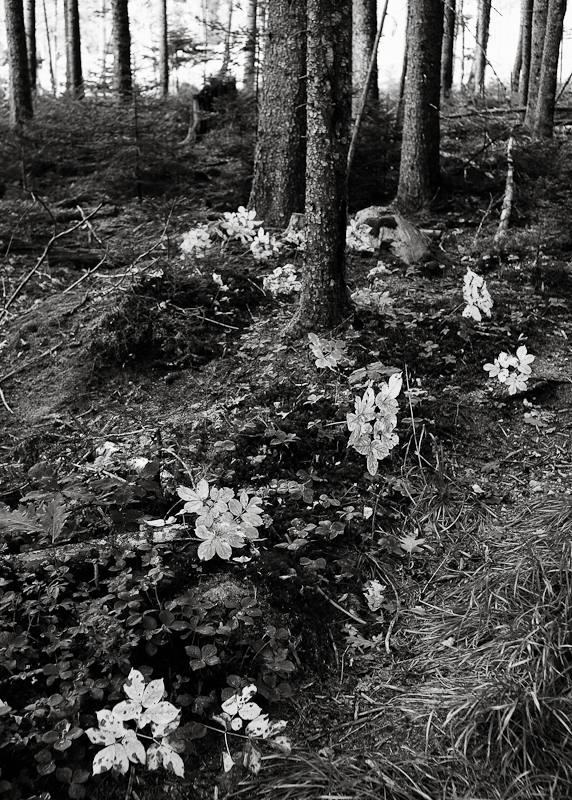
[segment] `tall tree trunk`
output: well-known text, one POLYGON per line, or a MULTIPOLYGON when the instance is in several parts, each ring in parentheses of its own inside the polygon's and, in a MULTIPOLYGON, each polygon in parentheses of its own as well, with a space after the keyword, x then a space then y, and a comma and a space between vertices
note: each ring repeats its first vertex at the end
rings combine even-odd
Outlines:
POLYGON ((247 36, 244 49, 245 53, 243 80, 243 88, 246 93, 250 94, 254 94, 256 87, 256 51, 257 29, 257 0, 249 0, 247 8, 247 17, 246 24, 247 36))
POLYGON ((81 50, 80 28, 78 0, 64 0, 65 36, 66 62, 66 87, 70 95, 75 99, 81 99, 84 95, 84 91, 82 71, 81 50))
POLYGON ((306 124, 306 86, 304 78, 306 71, 305 33, 306 29, 305 0, 273 0, 268 9, 267 25, 264 37, 265 44, 261 70, 262 84, 252 189, 249 203, 268 224, 274 226, 286 226, 292 213, 304 211, 305 142, 306 124))
POLYGON ((159 0, 159 41, 158 54, 159 76, 159 89, 162 97, 167 97, 169 92, 169 74, 168 51, 168 25, 167 0, 159 0))
POLYGON ((405 84, 403 134, 397 199, 400 206, 408 210, 417 210, 429 205, 438 188, 440 175, 439 162, 440 132, 439 116, 440 96, 440 62, 443 25, 443 0, 410 0, 410 14, 408 22, 407 51, 407 70, 405 84))
POLYGON ((513 68, 511 72, 511 94, 516 94, 518 91, 519 80, 522 67, 522 52, 523 46, 522 37, 523 33, 521 24, 519 28, 519 35, 513 68))
POLYGON ((518 86, 519 104, 525 106, 527 102, 529 87, 529 82, 531 63, 531 47, 532 25, 534 0, 521 0, 520 43, 521 41, 521 66, 518 86))
POLYGON ((112 37, 114 60, 114 93, 119 99, 127 101, 132 97, 133 90, 131 64, 131 40, 129 22, 128 0, 111 0, 113 32, 112 37))
MULTIPOLYGON (((353 0, 352 5, 352 119, 356 118, 364 85, 367 77, 369 65, 376 37, 377 25, 377 0, 353 0)), ((377 62, 370 82, 367 102, 369 106, 374 107, 379 99, 378 77, 377 62)))
POLYGON ((10 120, 11 126, 16 126, 33 116, 32 96, 28 71, 23 5, 21 0, 5 0, 5 16, 9 71, 9 88, 10 120))
POLYGON ((222 65, 219 74, 223 80, 227 78, 230 64, 231 54, 232 28, 233 4, 233 0, 228 0, 228 15, 227 26, 225 34, 225 41, 222 65))
POLYGON ((550 0, 547 19, 541 70, 538 88, 537 103, 535 112, 533 134, 534 138, 549 138, 553 136, 554 113, 558 65, 563 32, 563 22, 567 4, 566 0, 550 0))
POLYGON ((24 11, 26 38, 26 43, 28 70, 31 92, 35 91, 37 83, 37 57, 36 34, 36 0, 25 0, 24 7, 24 11))
POLYGON ((444 97, 449 97, 452 88, 453 80, 454 51, 456 28, 456 0, 445 0, 444 17, 444 24, 441 55, 441 91, 444 97))
POLYGON ((349 143, 351 108, 351 0, 308 0, 307 5, 307 120, 307 157, 305 211, 306 229, 306 261, 299 307, 294 324, 306 330, 332 329, 341 322, 349 306, 345 277, 345 246, 347 215, 347 158, 349 143))
POLYGON ((491 7, 491 0, 479 0, 477 24, 476 41, 474 67, 474 94, 480 97, 484 97, 485 91, 485 76, 487 61, 487 50, 489 34, 491 7))
POLYGON ((541 69, 549 1, 550 0, 534 0, 532 20, 531 47, 528 89, 526 101, 526 110, 524 120, 524 125, 528 128, 532 130, 534 123, 539 83, 541 69))

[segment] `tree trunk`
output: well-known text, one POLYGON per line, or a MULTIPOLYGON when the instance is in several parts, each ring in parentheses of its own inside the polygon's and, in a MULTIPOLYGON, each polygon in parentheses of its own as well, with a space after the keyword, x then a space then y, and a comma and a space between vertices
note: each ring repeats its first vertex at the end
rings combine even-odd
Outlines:
POLYGON ((133 91, 131 65, 131 41, 129 23, 128 0, 111 0, 113 30, 112 37, 114 60, 114 80, 113 85, 115 96, 124 101, 131 99, 133 91))
POLYGON ((246 94, 254 94, 256 87, 256 50, 257 28, 257 0, 249 0, 247 8, 247 20, 246 25, 247 33, 247 37, 244 49, 245 53, 245 57, 243 79, 243 88, 246 94))
POLYGON ((305 0, 275 0, 269 5, 262 69, 262 83, 253 182, 249 205, 256 209, 258 216, 272 226, 286 227, 293 212, 303 212, 304 204, 305 143, 306 124, 305 47, 305 0))
POLYGON ((528 89, 526 101, 526 110, 524 120, 524 125, 528 128, 532 130, 535 116, 539 82, 541 69, 549 1, 550 0, 534 0, 533 6, 530 63, 528 89))
POLYGON ((233 0, 228 0, 228 13, 227 28, 225 34, 225 41, 222 65, 219 74, 222 80, 228 78, 231 55, 232 29, 233 0))
POLYGON ((37 58, 36 35, 36 4, 35 0, 25 0, 24 9, 28 71, 31 91, 35 91, 37 83, 37 58))
POLYGON ((293 324, 304 329, 319 330, 330 329, 341 323, 349 306, 345 277, 345 246, 347 215, 347 159, 349 143, 351 108, 351 0, 307 0, 307 74, 308 78, 306 195, 305 200, 306 258, 299 309, 293 324))
MULTIPOLYGON (((367 77, 370 60, 376 37, 377 27, 377 0, 353 0, 352 5, 352 118, 356 119, 364 85, 367 77)), ((379 100, 378 77, 378 72, 376 63, 371 79, 368 93, 367 104, 373 108, 379 100)))
POLYGON ((159 77, 159 87, 160 95, 165 98, 169 93, 169 73, 168 50, 168 25, 167 0, 159 0, 159 38, 158 55, 159 77))
POLYGON ((405 45, 402 62, 399 87, 398 98, 395 117, 395 133, 402 129, 403 119, 403 111, 405 88, 407 69, 407 59, 408 45, 407 45, 410 27, 411 5, 412 0, 407 0, 407 9, 406 30, 405 45))
POLYGON ((558 65, 563 32, 563 22, 567 4, 566 0, 550 0, 547 18, 545 37, 534 122, 533 135, 535 139, 553 137, 553 130, 555 101, 558 65))
POLYGON ((407 70, 405 84, 403 133, 397 202, 405 210, 417 210, 429 205, 438 189, 440 173, 439 166, 440 128, 439 119, 440 91, 440 61, 443 24, 443 0, 410 0, 410 14, 408 24, 407 49, 407 70))
POLYGON ((474 95, 480 97, 484 97, 485 91, 485 76, 487 61, 487 50, 489 34, 491 7, 491 0, 479 0, 477 24, 476 41, 474 67, 474 95))
POLYGON ((517 94, 522 64, 522 46, 523 48, 522 38, 523 32, 521 23, 519 30, 519 35, 513 68, 511 72, 511 94, 517 94))
POLYGON ((532 24, 534 0, 522 0, 520 30, 521 54, 521 66, 518 85, 519 105, 526 106, 528 97, 531 60, 531 46, 532 24))
POLYGON ((32 96, 28 71, 23 5, 21 0, 5 0, 5 16, 9 71, 9 88, 10 120, 11 126, 16 126, 33 116, 32 96))
POLYGON ((75 99, 81 99, 84 95, 84 91, 82 71, 80 30, 78 0, 64 0, 65 36, 66 62, 66 88, 70 95, 75 99))
POLYGON ((453 80, 454 51, 456 27, 456 0, 445 0, 444 17, 444 24, 441 55, 441 91, 444 97, 449 97, 452 88, 453 80))

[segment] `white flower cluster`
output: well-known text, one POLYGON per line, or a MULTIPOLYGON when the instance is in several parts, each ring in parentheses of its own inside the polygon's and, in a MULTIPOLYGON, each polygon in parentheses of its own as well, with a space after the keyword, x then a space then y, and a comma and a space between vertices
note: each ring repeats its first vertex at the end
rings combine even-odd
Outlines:
POLYGON ((263 279, 263 288, 275 297, 282 294, 287 295, 301 290, 301 283, 298 278, 297 273, 293 264, 287 264, 274 270, 270 274, 263 279))
POLYGON ((132 668, 123 689, 128 699, 119 703, 111 710, 98 710, 97 715, 99 727, 86 729, 86 733, 92 743, 104 746, 96 755, 93 762, 93 775, 112 769, 124 774, 128 772, 131 763, 139 763, 151 770, 158 769, 161 765, 172 770, 179 778, 184 776, 184 763, 177 750, 185 749, 176 741, 169 738, 179 725, 180 710, 169 702, 162 699, 165 695, 164 683, 162 679, 152 681, 146 685, 142 673, 132 668), (151 734, 143 737, 152 741, 146 752, 143 742, 139 739, 138 730, 150 725, 151 734), (125 727, 125 721, 134 721, 136 728, 125 727))
POLYGON ((256 212, 254 209, 248 210, 243 206, 239 206, 237 212, 225 212, 222 220, 219 225, 221 231, 227 239, 238 239, 244 243, 250 243, 256 235, 257 230, 263 223, 256 219, 256 212))
POLYGON ((490 318, 493 301, 487 289, 486 281, 480 276, 468 268, 464 278, 463 297, 467 305, 462 313, 463 317, 470 317, 477 321, 482 321, 482 316, 481 312, 490 318))
POLYGON ((278 254, 282 246, 282 244, 275 236, 271 235, 262 228, 259 228, 253 240, 250 245, 250 249, 256 261, 266 261, 272 256, 278 254))
POLYGON ((181 251, 186 255, 197 258, 203 258, 205 255, 205 251, 211 248, 213 243, 206 225, 200 225, 185 233, 181 245, 181 251))
POLYGON ((371 234, 371 227, 364 224, 356 224, 355 220, 351 220, 346 229, 346 246, 351 250, 358 252, 375 252, 378 246, 376 239, 371 234))
POLYGON ((257 497, 250 498, 245 490, 236 499, 234 490, 227 487, 219 489, 214 486, 210 488, 206 480, 202 479, 198 483, 195 491, 183 486, 177 488, 178 496, 186 502, 179 514, 193 513, 198 515, 195 525, 196 536, 201 540, 197 553, 200 560, 210 560, 216 555, 225 560, 230 560, 233 548, 242 548, 248 540, 254 540, 258 538, 257 528, 262 524, 262 509, 259 505, 261 498, 257 497))
POLYGON ((517 349, 515 357, 505 352, 501 352, 498 357, 494 359, 494 363, 488 363, 484 365, 483 369, 489 373, 489 378, 497 378, 499 382, 506 386, 510 395, 514 395, 518 391, 525 391, 527 388, 527 383, 532 371, 530 366, 535 359, 534 355, 528 353, 526 346, 522 345, 517 349))
POLYGON ((355 396, 355 413, 347 413, 347 425, 350 435, 348 446, 352 446, 356 451, 367 458, 367 469, 372 476, 377 474, 379 461, 387 457, 391 449, 399 442, 398 437, 394 432, 397 422, 397 416, 398 404, 396 399, 402 389, 402 373, 392 374, 388 383, 383 382, 379 391, 376 395, 372 386, 368 387, 364 393, 363 397, 355 396))

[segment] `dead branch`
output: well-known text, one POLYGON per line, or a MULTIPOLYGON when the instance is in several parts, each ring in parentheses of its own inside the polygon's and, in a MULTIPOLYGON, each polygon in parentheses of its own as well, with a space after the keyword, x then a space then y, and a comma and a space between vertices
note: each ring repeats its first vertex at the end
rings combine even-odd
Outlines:
POLYGON ((514 192, 514 162, 512 154, 514 140, 511 135, 507 143, 507 172, 505 190, 499 224, 497 232, 495 236, 495 242, 498 243, 505 237, 509 226, 513 202, 514 192))
MULTIPOLYGON (((54 242, 63 237, 70 234, 85 224, 85 219, 83 219, 71 227, 51 237, 42 254, 35 265, 21 281, 8 299, 4 307, 0 313, 0 323, 4 319, 10 306, 15 300, 22 290, 39 268, 46 258, 54 242)), ((101 207, 101 204, 89 214, 86 219, 93 217, 101 207)))

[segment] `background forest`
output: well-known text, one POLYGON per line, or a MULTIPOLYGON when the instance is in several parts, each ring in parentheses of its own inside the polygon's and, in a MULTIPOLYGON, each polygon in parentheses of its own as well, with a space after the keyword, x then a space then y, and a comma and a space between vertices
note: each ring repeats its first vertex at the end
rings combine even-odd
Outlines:
POLYGON ((11 800, 250 797, 272 800, 529 800, 571 797, 572 353, 571 126, 566 1, 372 0, 99 1, 4 0, 6 45, 0 114, 0 799, 11 800))

